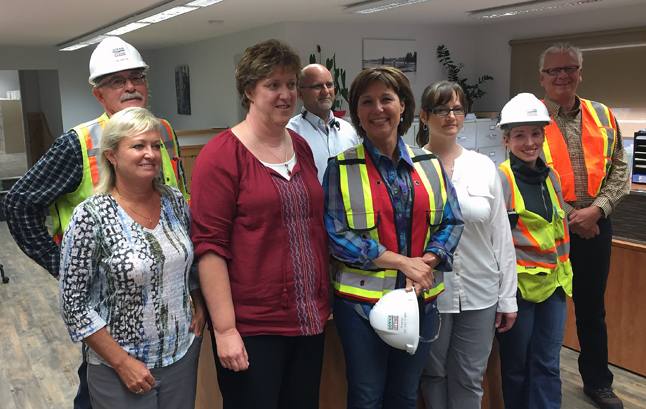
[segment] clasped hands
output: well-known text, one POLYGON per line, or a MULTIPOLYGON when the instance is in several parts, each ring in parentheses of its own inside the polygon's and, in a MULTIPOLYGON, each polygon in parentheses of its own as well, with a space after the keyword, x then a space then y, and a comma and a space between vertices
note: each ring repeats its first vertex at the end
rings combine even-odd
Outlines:
POLYGON ((407 276, 406 285, 406 291, 408 292, 412 290, 414 285, 416 294, 418 296, 423 292, 428 291, 432 285, 434 277, 432 270, 439 264, 440 260, 438 256, 431 252, 426 252, 422 257, 406 258, 404 264, 398 269, 407 276))
POLYGON ((593 205, 586 208, 580 209, 572 209, 568 215, 569 228, 571 233, 574 233, 585 239, 591 239, 600 233, 600 231, 597 222, 602 216, 602 210, 597 206, 593 205))

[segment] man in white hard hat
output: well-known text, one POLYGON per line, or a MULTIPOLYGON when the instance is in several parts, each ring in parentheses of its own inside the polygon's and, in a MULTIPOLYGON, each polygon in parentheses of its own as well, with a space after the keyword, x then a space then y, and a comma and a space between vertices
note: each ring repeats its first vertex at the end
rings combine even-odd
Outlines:
MULTIPOLYGON (((128 107, 147 107, 148 92, 145 76, 148 66, 134 47, 117 37, 108 37, 99 44, 91 56, 89 81, 93 86, 92 92, 106 112, 98 118, 76 126, 57 139, 48 151, 10 190, 4 200, 4 211, 9 229, 18 246, 31 258, 48 271, 53 277, 58 278, 60 257, 58 244, 76 206, 92 194, 100 172, 97 159, 102 131, 106 123, 112 115, 128 107), (53 233, 49 233, 44 221, 48 207, 53 223, 53 233)), ((184 176, 180 161, 179 145, 169 122, 162 120, 164 127, 159 136, 163 143, 162 156, 162 170, 164 183, 176 186, 186 195, 184 176)), ((81 384, 73 405, 75 409, 91 408, 86 379, 87 366, 85 360, 78 371, 81 384)))
POLYGON ((622 403, 612 390, 613 376, 608 367, 608 339, 605 317, 604 295, 609 272, 612 238, 612 228, 609 216, 617 204, 630 190, 628 165, 621 135, 616 119, 608 107, 600 103, 583 99, 576 95, 578 85, 582 80, 582 52, 576 47, 567 43, 558 43, 545 50, 541 55, 539 64, 541 85, 547 90, 544 102, 554 122, 545 129, 544 155, 547 163, 559 172, 562 182, 562 189, 571 235, 571 250, 570 257, 573 269, 573 299, 575 306, 577 330, 581 351, 578 362, 584 385, 584 391, 601 409, 613 409, 624 408, 622 403))
POLYGON ((329 70, 320 64, 310 64, 302 69, 298 94, 304 105, 300 114, 292 118, 286 126, 305 138, 312 150, 318 172, 319 183, 322 183, 328 160, 359 143, 356 133, 351 124, 341 119, 335 118, 331 110, 335 97, 334 83, 329 70))

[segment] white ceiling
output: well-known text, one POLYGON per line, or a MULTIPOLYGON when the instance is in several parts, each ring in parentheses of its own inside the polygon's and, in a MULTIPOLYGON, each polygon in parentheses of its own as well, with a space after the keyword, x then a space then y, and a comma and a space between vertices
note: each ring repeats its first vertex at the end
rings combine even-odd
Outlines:
MULTIPOLYGON (((644 3, 644 0, 603 0, 599 2, 556 10, 498 19, 485 22, 468 18, 469 11, 516 3, 523 0, 430 0, 426 2, 368 15, 352 15, 343 13, 342 9, 356 0, 225 0, 220 3, 123 35, 124 39, 143 49, 154 49, 190 43, 223 35, 286 21, 348 23, 403 24, 466 25, 492 24, 513 19, 518 20, 542 15, 570 13, 644 3), (209 23, 209 20, 223 20, 223 23, 209 23)), ((103 2, 94 0, 0 0, 0 46, 55 46, 85 35, 168 1, 150 0, 108 0, 103 2)))

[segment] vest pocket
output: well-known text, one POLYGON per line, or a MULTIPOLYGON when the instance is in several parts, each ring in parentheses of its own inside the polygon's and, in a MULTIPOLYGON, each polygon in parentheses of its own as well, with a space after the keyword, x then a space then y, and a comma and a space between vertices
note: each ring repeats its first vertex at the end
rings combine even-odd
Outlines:
POLYGON ((361 213, 355 212, 357 213, 347 214, 348 225, 351 230, 356 234, 365 239, 371 239, 371 230, 375 229, 379 226, 380 220, 380 212, 369 212, 361 213))

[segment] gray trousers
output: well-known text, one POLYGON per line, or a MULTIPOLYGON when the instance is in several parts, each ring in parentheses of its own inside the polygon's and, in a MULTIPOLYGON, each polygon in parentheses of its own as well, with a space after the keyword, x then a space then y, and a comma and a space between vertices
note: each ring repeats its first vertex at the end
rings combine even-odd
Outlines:
POLYGON ((454 314, 441 313, 441 324, 439 336, 432 344, 430 355, 420 381, 420 387, 427 409, 480 409, 483 392, 481 385, 492 346, 497 305, 482 310, 464 311, 454 314))
POLYGON ((173 364, 162 368, 154 368, 150 370, 155 380, 155 386, 149 391, 140 395, 131 392, 121 380, 117 372, 112 368, 106 365, 88 365, 88 386, 93 409, 194 409, 197 380, 197 370, 202 338, 195 337, 194 341, 184 357, 173 364))

